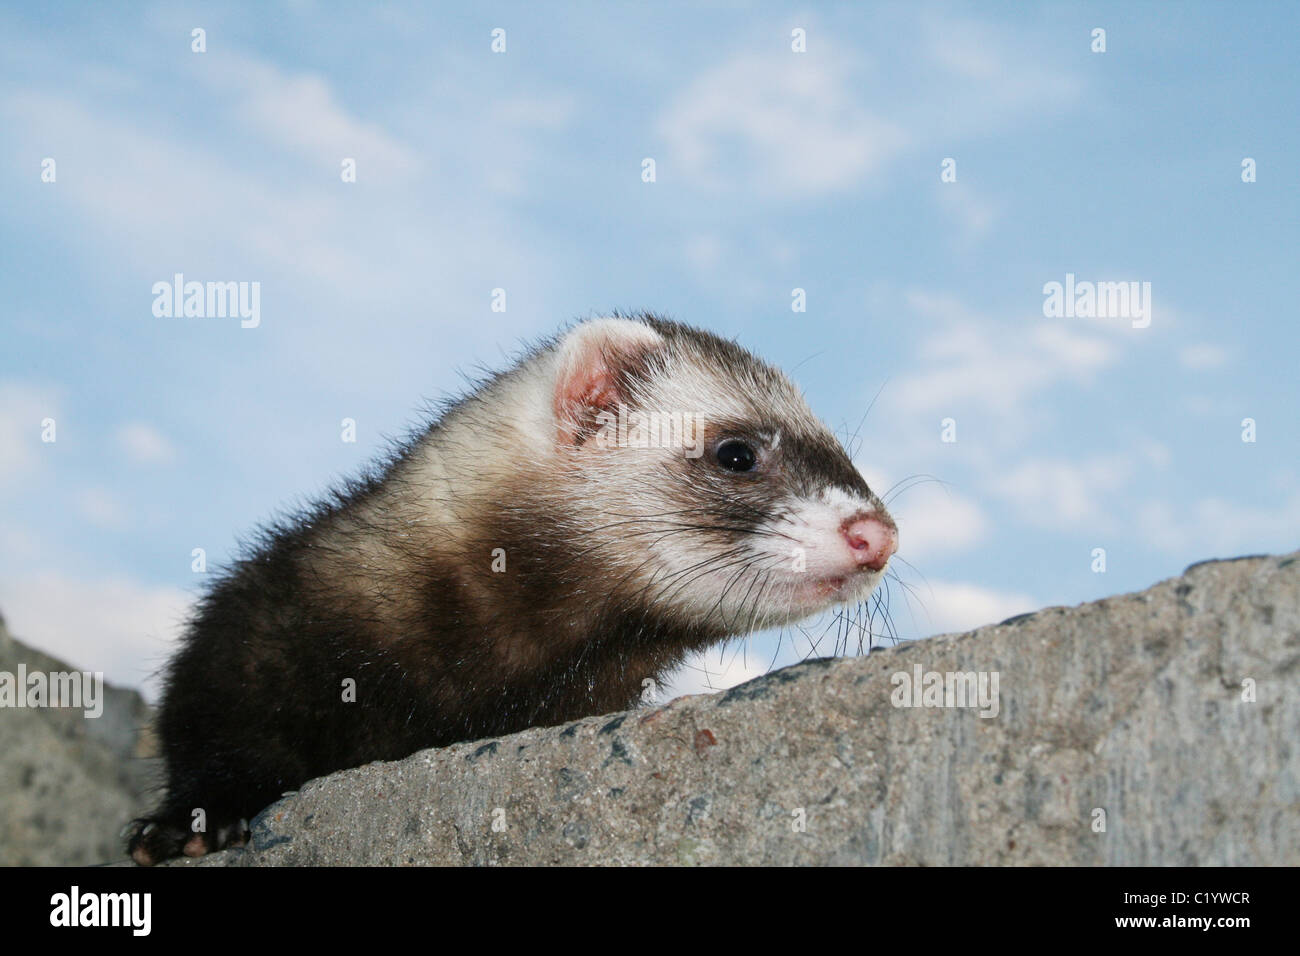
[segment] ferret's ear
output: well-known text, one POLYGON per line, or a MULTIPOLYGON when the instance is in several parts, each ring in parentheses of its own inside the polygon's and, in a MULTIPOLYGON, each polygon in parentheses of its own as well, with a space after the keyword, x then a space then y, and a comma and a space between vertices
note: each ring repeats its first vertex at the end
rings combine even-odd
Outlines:
POLYGON ((553 399, 559 442, 579 446, 603 424, 603 415, 617 414, 618 404, 627 402, 631 376, 643 367, 647 354, 664 343, 662 337, 647 324, 626 319, 600 319, 586 322, 571 330, 560 343, 553 399))

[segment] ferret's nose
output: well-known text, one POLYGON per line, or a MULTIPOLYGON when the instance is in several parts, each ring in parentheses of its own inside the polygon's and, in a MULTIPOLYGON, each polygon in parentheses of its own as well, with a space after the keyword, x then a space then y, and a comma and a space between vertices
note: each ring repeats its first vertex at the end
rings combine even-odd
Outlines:
POLYGON ((854 559, 859 566, 875 571, 881 571, 897 548, 898 538, 896 527, 891 519, 875 514, 869 514, 850 519, 843 527, 843 533, 854 559))

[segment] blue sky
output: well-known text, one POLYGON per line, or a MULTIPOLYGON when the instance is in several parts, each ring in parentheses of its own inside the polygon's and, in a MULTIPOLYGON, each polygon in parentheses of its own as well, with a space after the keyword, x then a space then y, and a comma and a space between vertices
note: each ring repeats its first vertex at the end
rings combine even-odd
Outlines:
MULTIPOLYGON (((894 502, 913 601, 892 595, 893 616, 907 637, 965 628, 1025 610, 1142 588, 1204 557, 1296 549, 1300 519, 1296 304, 1300 299, 1300 91, 1295 64, 1300 10, 1291 4, 926 5, 482 4, 433 12, 414 4, 5 4, 0 5, 0 284, 0 608, 15 634, 121 683, 144 685, 203 580, 190 570, 193 547, 218 567, 256 524, 322 491, 417 421, 418 407, 575 317, 650 308, 734 337, 795 375, 817 411, 846 436, 862 423, 857 461, 874 486, 933 474, 894 502), (179 272, 192 279, 260 282, 262 322, 154 317, 152 285, 179 272), (1151 326, 1138 329, 1126 318, 1045 318, 1043 285, 1080 279, 1151 283, 1151 326), (342 418, 358 421, 357 443, 339 441, 342 418), (341 182, 342 158, 357 159, 357 183, 341 182), (957 442, 939 441, 942 419, 957 421, 957 442), (42 419, 56 419, 57 442, 41 442, 42 419), (507 290, 507 312, 491 311, 492 289, 507 290), (792 289, 806 289, 807 312, 791 311, 792 289), (193 28, 206 30, 207 52, 191 52, 193 28), (806 30, 807 53, 791 51, 793 29, 806 30), (1107 573, 1091 570, 1096 547, 1107 549, 1107 573), (1242 442, 1242 419, 1257 421, 1257 441, 1242 442), (490 50, 495 27, 506 30, 506 53, 490 50), (656 182, 641 181, 643 158, 656 160, 656 182), (956 160, 956 182, 940 181, 944 159, 956 160), (1096 27, 1106 29, 1106 52, 1091 52, 1096 27), (1244 158, 1256 161, 1257 181, 1242 182, 1244 158), (56 181, 42 182, 44 159, 55 159, 56 181)), ((720 687, 765 669, 778 645, 770 635, 704 662, 720 687)), ((677 689, 699 690, 707 679, 692 670, 677 689)), ((808 652, 785 641, 781 662, 808 652)))

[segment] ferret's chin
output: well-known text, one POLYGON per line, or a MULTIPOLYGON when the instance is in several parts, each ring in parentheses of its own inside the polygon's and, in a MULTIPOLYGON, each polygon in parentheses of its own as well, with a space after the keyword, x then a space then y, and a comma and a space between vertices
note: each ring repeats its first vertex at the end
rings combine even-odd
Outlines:
POLYGON ((853 604, 866 600, 879 583, 880 575, 850 574, 846 575, 802 576, 794 582, 791 598, 791 612, 800 616, 807 616, 840 605, 853 604))

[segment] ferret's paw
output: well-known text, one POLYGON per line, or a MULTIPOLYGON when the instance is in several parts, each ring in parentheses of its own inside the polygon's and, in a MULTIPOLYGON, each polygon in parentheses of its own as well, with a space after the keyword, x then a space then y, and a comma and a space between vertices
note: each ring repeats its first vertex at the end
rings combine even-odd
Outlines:
POLYGON ((200 857, 214 851, 234 847, 243 847, 250 836, 248 821, 243 819, 222 823, 208 832, 195 832, 160 818, 142 818, 131 822, 126 831, 128 853, 138 865, 151 866, 175 856, 200 857))
POLYGON ((125 832, 128 853, 135 862, 142 866, 152 866, 168 858, 179 855, 189 835, 187 829, 158 818, 140 818, 129 824, 125 832))

